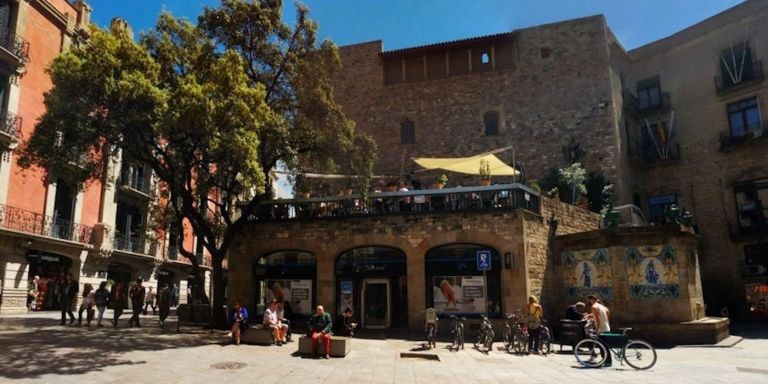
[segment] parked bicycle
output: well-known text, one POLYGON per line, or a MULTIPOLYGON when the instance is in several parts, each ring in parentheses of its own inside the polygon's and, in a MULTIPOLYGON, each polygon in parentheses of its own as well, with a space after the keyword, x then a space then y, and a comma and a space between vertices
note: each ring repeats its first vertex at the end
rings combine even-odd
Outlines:
POLYGON ((507 316, 507 320, 504 325, 502 339, 507 352, 513 352, 521 354, 526 352, 527 348, 527 333, 524 326, 521 322, 521 318, 518 311, 507 316))
POLYGON ((434 323, 428 323, 426 327, 426 337, 427 341, 425 346, 427 350, 431 349, 436 347, 436 338, 437 328, 437 324, 436 322, 434 323))
POLYGON ((622 334, 607 334, 611 336, 620 336, 622 339, 622 345, 616 349, 612 348, 599 339, 597 333, 588 331, 588 338, 584 339, 577 343, 574 351, 577 361, 581 364, 587 367, 594 368, 602 366, 605 362, 609 353, 613 353, 616 359, 620 361, 623 366, 624 361, 631 367, 637 370, 645 370, 654 366, 657 360, 657 355, 654 347, 646 341, 630 339, 627 334, 633 328, 621 328, 622 334), (585 350, 589 351, 588 358, 579 351, 585 350))
POLYGON ((464 349, 464 324, 465 318, 463 317, 459 318, 453 314, 448 317, 452 320, 452 344, 449 348, 456 351, 460 349, 464 349))
POLYGON ((539 333, 539 352, 543 355, 547 355, 551 350, 551 340, 552 342, 551 331, 547 324, 546 319, 541 319, 541 323, 540 327, 541 329, 539 333))
POLYGON ((492 346, 494 337, 494 333, 491 322, 489 321, 488 317, 484 315, 482 318, 482 322, 474 345, 475 348, 483 352, 487 353, 492 350, 492 346))

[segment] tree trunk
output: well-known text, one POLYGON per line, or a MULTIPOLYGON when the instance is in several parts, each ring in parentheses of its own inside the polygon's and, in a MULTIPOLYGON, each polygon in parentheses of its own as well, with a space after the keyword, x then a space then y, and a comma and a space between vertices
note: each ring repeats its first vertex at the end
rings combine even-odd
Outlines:
POLYGON ((226 282, 224 278, 222 265, 223 261, 223 257, 217 257, 212 255, 212 280, 213 284, 212 293, 212 322, 214 327, 220 329, 227 329, 227 315, 223 307, 227 304, 225 301, 225 292, 226 282))

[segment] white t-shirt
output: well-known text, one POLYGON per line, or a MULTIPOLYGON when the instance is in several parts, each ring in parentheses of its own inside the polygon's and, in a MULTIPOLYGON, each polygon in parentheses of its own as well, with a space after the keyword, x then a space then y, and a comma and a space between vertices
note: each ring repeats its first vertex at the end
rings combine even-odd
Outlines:
POLYGON ((609 310, 605 306, 599 303, 592 304, 592 306, 597 313, 599 317, 600 323, 600 328, 598 329, 598 333, 605 333, 610 332, 609 315, 608 316, 609 310))
POLYGON ((274 311, 270 308, 266 308, 264 315, 263 322, 265 325, 278 324, 278 319, 276 311, 274 311))

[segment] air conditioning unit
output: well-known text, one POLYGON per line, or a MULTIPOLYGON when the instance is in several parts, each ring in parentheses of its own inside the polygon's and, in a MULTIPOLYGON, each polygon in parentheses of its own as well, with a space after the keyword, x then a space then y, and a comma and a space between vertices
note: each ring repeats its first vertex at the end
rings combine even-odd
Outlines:
POLYGON ((750 265, 748 266, 747 267, 746 273, 748 276, 765 275, 768 270, 765 265, 750 265))

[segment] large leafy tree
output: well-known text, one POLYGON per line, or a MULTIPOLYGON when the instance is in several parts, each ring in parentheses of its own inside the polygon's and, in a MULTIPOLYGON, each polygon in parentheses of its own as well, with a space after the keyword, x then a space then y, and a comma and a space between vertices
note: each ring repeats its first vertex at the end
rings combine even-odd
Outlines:
MULTIPOLYGON (((154 27, 136 43, 123 27, 104 30, 92 26, 89 39, 56 58, 49 69, 54 86, 45 96, 46 110, 19 159, 23 166, 40 166, 49 173, 77 181, 105 177, 106 159, 119 153, 149 165, 161 183, 165 194, 162 223, 176 228, 183 245, 182 223, 188 223, 212 257, 213 308, 222 308, 224 297, 223 262, 236 234, 242 229, 258 203, 270 198, 271 178, 265 176, 280 163, 299 173, 305 169, 334 171, 339 165, 338 157, 360 159, 352 169, 367 179, 371 170, 375 147, 367 136, 358 135, 333 99, 332 78, 340 66, 337 50, 331 42, 316 43, 316 25, 307 18, 307 9, 298 6, 296 24, 290 28, 281 19, 282 1, 224 0, 219 8, 206 9, 197 26, 163 13, 154 27)), ((180 246, 180 253, 192 261, 194 271, 200 273, 194 251, 180 246)), ((219 324, 224 320, 222 311, 213 311, 219 324)))

